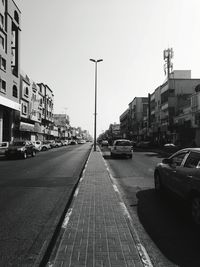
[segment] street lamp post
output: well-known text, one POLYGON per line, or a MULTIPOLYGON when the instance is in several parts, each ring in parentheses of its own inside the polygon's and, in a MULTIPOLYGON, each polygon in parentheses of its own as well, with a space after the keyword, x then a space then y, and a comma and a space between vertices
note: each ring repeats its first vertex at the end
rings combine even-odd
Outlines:
POLYGON ((95 105, 94 120, 94 151, 96 151, 96 124, 97 108, 97 63, 103 61, 103 59, 93 60, 95 59, 91 59, 89 60, 95 63, 95 105))

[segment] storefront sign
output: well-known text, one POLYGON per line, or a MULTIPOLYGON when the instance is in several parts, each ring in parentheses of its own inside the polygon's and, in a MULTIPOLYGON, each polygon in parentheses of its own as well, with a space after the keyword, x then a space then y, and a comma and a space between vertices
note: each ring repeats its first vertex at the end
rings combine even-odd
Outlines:
POLYGON ((35 132, 34 125, 32 124, 27 123, 23 122, 20 122, 20 131, 35 132))

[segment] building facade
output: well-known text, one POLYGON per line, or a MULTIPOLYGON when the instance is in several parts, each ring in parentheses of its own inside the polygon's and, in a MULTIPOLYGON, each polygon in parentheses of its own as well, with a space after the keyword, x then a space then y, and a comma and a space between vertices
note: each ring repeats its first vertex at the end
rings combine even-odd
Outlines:
POLYGON ((54 96, 53 92, 48 85, 41 83, 36 84, 39 86, 39 93, 41 97, 41 102, 40 104, 42 112, 41 117, 41 131, 43 136, 43 140, 49 140, 54 139, 54 135, 53 135, 55 131, 54 124, 53 110, 54 108, 54 96))
POLYGON ((19 99, 20 73, 20 57, 19 53, 20 49, 20 25, 21 13, 14 1, 10 0, 4 0, 0 2, 0 141, 12 141, 19 125, 20 107, 19 99))
POLYGON ((121 114, 120 119, 120 130, 121 134, 124 139, 130 139, 129 123, 130 117, 130 112, 129 108, 127 109, 121 114))
POLYGON ((130 117, 129 124, 131 125, 127 128, 130 130, 130 139, 132 140, 136 140, 138 141, 146 139, 147 135, 147 131, 148 117, 147 118, 148 112, 148 97, 135 97, 132 102, 129 103, 130 117))
POLYGON ((126 110, 120 117, 121 133, 130 139, 135 141, 148 140, 155 144, 160 145, 170 142, 176 143, 182 146, 191 145, 194 141, 200 145, 199 130, 200 124, 199 126, 200 116, 199 105, 200 79, 191 79, 191 71, 182 71, 181 70, 172 72, 167 80, 161 85, 156 88, 147 98, 135 97, 131 103, 129 103, 129 112, 126 110))
POLYGON ((65 114, 55 114, 53 115, 54 121, 54 125, 57 126, 58 130, 58 138, 63 140, 70 139, 71 137, 70 127, 69 122, 69 116, 65 114))

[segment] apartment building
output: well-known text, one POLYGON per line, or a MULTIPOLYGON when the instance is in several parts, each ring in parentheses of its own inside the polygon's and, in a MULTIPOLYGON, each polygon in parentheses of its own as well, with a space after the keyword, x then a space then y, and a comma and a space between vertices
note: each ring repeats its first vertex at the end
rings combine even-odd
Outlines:
POLYGON ((120 130, 122 137, 126 139, 130 139, 129 122, 130 116, 130 112, 129 108, 125 110, 120 116, 120 130))
POLYGON ((129 126, 130 132, 130 139, 139 141, 145 139, 147 139, 146 138, 148 134, 147 130, 148 124, 148 105, 149 105, 148 101, 148 97, 135 97, 132 102, 129 103, 130 117, 130 128, 129 126))
POLYGON ((169 142, 176 143, 182 145, 191 145, 195 139, 196 144, 200 145, 200 139, 199 135, 200 131, 200 79, 191 79, 191 71, 187 70, 176 70, 171 73, 170 74, 169 78, 161 85, 156 88, 153 93, 149 94, 149 97, 144 98, 140 97, 135 97, 131 103, 129 103, 129 109, 124 112, 120 117, 121 133, 129 139, 138 141, 143 140, 149 140, 156 144, 160 145, 169 142))
POLYGON ((54 121, 54 125, 58 127, 58 135, 59 139, 67 139, 71 138, 70 128, 69 121, 69 116, 65 114, 55 114, 53 115, 54 121))
POLYGON ((19 74, 20 64, 19 50, 20 44, 20 25, 21 13, 14 1, 10 0, 1 0, 0 3, 0 141, 12 141, 19 125, 20 108, 19 97, 20 73, 19 74))
POLYGON ((37 83, 30 79, 28 75, 22 71, 21 70, 20 77, 20 95, 19 93, 20 99, 21 110, 20 115, 20 123, 18 131, 16 131, 15 136, 16 139, 30 140, 33 141, 40 139, 41 140, 43 139, 42 126, 41 127, 42 119, 42 111, 43 97, 41 93, 40 92, 40 88, 37 84, 37 83))
POLYGON ((53 92, 48 85, 41 83, 36 84, 39 86, 39 92, 42 98, 41 102, 42 112, 41 116, 41 120, 43 139, 44 140, 54 139, 53 132, 55 131, 54 126, 53 110, 54 106, 54 96, 53 92))
POLYGON ((195 92, 191 97, 191 120, 192 126, 195 131, 194 135, 194 140, 197 146, 199 147, 200 145, 200 85, 199 85, 195 88, 195 92))
POLYGON ((181 141, 180 136, 181 134, 184 144, 188 137, 193 138, 192 131, 191 123, 188 121, 192 121, 188 118, 187 120, 185 114, 183 117, 183 111, 189 115, 190 111, 185 109, 190 107, 190 100, 191 96, 195 91, 196 86, 200 83, 200 79, 191 79, 191 71, 183 71, 183 73, 187 74, 186 77, 181 76, 181 71, 175 71, 171 73, 169 78, 165 83, 160 86, 160 129, 161 135, 163 142, 167 142, 171 141, 173 142, 177 142, 181 141), (183 137, 183 133, 181 133, 183 126, 186 128, 188 133, 185 132, 185 137, 183 137), (177 118, 181 116, 184 118, 177 118))
POLYGON ((155 143, 159 143, 161 138, 160 124, 161 112, 160 108, 161 104, 161 88, 159 85, 159 87, 155 89, 155 90, 149 97, 150 104, 149 117, 149 136, 155 143))

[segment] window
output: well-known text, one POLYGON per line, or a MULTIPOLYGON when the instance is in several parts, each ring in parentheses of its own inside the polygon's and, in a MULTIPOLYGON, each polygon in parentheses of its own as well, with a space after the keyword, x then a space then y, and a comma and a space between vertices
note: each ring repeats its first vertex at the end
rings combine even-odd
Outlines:
POLYGON ((3 28, 4 28, 4 17, 0 12, 0 27, 3 28))
POLYGON ((0 37, 0 49, 1 47, 4 51, 5 47, 5 39, 1 34, 0 37))
POLYGON ((14 85, 13 88, 13 97, 16 97, 17 99, 18 95, 18 91, 16 85, 14 85))
POLYGON ((25 116, 27 113, 27 106, 24 104, 22 104, 22 112, 25 116))
POLYGON ((6 61, 2 56, 0 59, 0 67, 2 70, 6 70, 6 61))
POLYGON ((131 146, 131 142, 125 140, 123 141, 117 141, 115 144, 115 146, 131 146))
POLYGON ((188 157, 185 163, 184 167, 191 168, 195 168, 199 166, 200 158, 200 153, 196 152, 191 152, 188 157))
POLYGON ((174 165, 175 164, 177 165, 175 166, 180 166, 183 161, 183 160, 188 153, 188 151, 186 151, 175 155, 172 157, 174 165))
POLYGON ((27 96, 29 95, 29 90, 27 86, 26 85, 24 94, 27 96))
POLYGON ((6 92, 6 82, 5 81, 1 79, 0 82, 0 91, 4 93, 6 92))
POLYGON ((32 101, 35 102, 36 100, 36 94, 33 93, 32 96, 32 101))
POLYGON ((17 23, 19 23, 19 16, 17 12, 18 11, 14 11, 14 18, 17 23))

